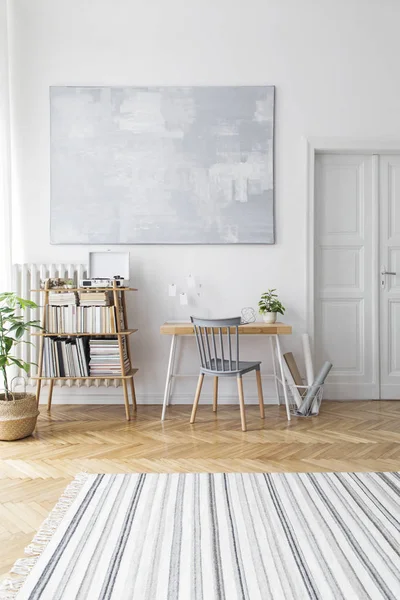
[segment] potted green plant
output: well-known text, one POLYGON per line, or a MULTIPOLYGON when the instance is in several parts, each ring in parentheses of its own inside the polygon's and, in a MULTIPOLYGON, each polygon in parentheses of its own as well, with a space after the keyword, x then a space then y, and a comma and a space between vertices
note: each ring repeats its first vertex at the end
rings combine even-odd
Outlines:
POLYGON ((261 295, 261 298, 258 304, 260 314, 262 314, 264 322, 269 323, 276 323, 277 314, 279 313, 283 315, 285 311, 285 308, 279 300, 276 293, 276 289, 270 289, 261 295))
POLYGON ((31 327, 40 328, 38 321, 26 320, 24 316, 24 310, 38 307, 34 302, 22 299, 12 292, 0 293, 0 372, 2 376, 4 392, 0 394, 0 440, 14 440, 23 438, 31 435, 36 425, 37 417, 39 413, 35 395, 30 393, 16 393, 12 392, 7 369, 14 365, 29 373, 31 363, 26 362, 14 356, 13 351, 18 344, 25 343, 32 343, 21 339, 31 327))

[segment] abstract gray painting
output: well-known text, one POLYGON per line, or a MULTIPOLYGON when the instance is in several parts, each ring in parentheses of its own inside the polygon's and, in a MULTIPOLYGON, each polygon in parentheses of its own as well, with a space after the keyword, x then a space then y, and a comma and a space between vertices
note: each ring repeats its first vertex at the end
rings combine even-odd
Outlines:
POLYGON ((51 242, 57 244, 236 244, 274 243, 274 185, 273 174, 274 130, 274 86, 217 87, 52 87, 50 91, 51 119, 51 242))

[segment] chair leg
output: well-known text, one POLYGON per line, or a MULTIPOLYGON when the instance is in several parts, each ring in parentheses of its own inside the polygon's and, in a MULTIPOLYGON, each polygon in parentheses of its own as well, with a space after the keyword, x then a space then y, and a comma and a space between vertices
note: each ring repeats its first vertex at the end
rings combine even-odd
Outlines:
POLYGON ((263 394, 261 376, 260 370, 256 370, 256 377, 257 383, 258 395, 260 411, 260 415, 261 419, 265 419, 264 407, 263 394))
POLYGON ((213 412, 216 412, 217 410, 218 392, 218 376, 215 376, 214 379, 214 387, 213 406, 213 412))
POLYGON ((240 406, 241 419, 241 423, 242 431, 247 431, 245 412, 244 396, 243 389, 243 384, 242 377, 238 375, 237 380, 238 389, 240 406))
POLYGON ((202 372, 199 376, 193 407, 190 420, 190 422, 192 425, 195 421, 196 414, 199 401, 203 382, 204 376, 202 372))

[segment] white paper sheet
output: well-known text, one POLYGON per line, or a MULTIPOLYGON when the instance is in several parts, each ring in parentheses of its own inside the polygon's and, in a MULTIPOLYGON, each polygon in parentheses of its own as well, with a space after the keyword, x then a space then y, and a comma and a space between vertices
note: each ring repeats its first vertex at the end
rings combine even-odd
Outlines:
POLYGON ((187 284, 189 289, 193 289, 196 287, 196 283, 195 278, 192 274, 189 274, 187 277, 187 284))

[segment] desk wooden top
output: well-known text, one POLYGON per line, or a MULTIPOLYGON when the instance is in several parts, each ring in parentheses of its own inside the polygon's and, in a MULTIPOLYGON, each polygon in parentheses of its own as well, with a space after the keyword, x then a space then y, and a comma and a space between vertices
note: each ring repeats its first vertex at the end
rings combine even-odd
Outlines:
MULTIPOLYGON (((255 323, 244 324, 239 326, 239 334, 250 334, 261 335, 265 334, 269 335, 280 334, 292 334, 292 327, 286 323, 277 322, 273 324, 269 324, 262 322, 253 322, 255 323)), ((187 322, 165 322, 160 328, 160 333, 167 335, 194 335, 194 329, 192 324, 187 322)), ((234 332, 235 328, 232 328, 232 332, 234 332)))

